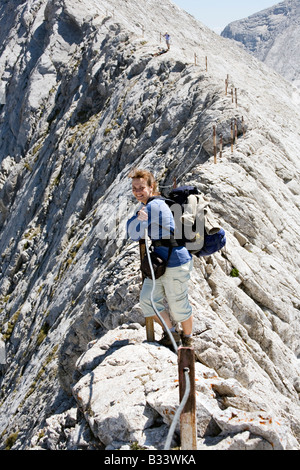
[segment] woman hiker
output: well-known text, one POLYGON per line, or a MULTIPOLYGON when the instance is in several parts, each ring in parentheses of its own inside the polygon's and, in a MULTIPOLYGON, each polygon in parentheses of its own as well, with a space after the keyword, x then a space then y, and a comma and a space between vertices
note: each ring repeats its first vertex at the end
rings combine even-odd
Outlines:
MULTIPOLYGON (((172 247, 169 253, 169 247, 161 241, 169 239, 176 228, 171 210, 163 200, 153 196, 159 196, 157 189, 157 183, 152 173, 148 171, 136 169, 128 175, 132 180, 132 192, 136 199, 140 202, 141 206, 137 212, 127 223, 127 234, 132 240, 137 241, 144 238, 145 228, 146 228, 154 246, 154 251, 162 258, 168 261, 166 271, 160 278, 155 280, 155 288, 153 299, 157 310, 171 332, 177 345, 188 347, 193 345, 192 334, 193 322, 192 309, 188 297, 188 283, 193 265, 192 256, 185 247, 181 246, 172 247), (165 308, 164 299, 168 302, 170 313, 174 322, 181 324, 183 330, 181 336, 176 330, 165 308)), ((145 278, 140 296, 140 304, 145 317, 152 317, 163 327, 152 306, 151 297, 153 282, 151 278, 145 278)), ((172 346, 172 341, 165 330, 159 344, 169 347, 172 346)))

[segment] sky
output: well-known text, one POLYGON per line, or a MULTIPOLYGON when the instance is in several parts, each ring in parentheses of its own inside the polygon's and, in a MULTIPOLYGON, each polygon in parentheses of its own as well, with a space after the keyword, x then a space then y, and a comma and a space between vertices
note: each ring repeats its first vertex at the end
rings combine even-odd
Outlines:
POLYGON ((280 3, 283 0, 248 0, 250 1, 242 0, 172 0, 172 1, 211 29, 220 34, 221 32, 230 22, 244 18, 265 9, 280 3))

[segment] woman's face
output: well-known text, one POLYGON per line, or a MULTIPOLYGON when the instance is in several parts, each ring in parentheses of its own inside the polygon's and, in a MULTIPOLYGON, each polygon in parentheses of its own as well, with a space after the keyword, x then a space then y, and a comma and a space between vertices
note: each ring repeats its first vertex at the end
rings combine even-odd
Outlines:
POLYGON ((132 181, 132 191, 134 195, 138 201, 144 204, 147 204, 148 199, 153 195, 153 186, 149 186, 144 178, 133 178, 132 181))

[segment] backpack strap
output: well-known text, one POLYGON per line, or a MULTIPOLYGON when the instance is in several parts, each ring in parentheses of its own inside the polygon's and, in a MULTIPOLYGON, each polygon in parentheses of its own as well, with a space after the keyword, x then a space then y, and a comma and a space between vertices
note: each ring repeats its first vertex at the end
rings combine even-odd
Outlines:
POLYGON ((152 245, 155 247, 168 247, 172 248, 182 246, 180 245, 179 245, 174 236, 172 233, 170 239, 164 239, 156 240, 152 240, 152 245))
MULTIPOLYGON (((152 245, 155 247, 165 247, 172 248, 180 246, 176 240, 174 236, 174 234, 170 233, 170 238, 166 239, 152 240, 152 245)), ((157 199, 160 200, 164 201, 169 206, 176 203, 174 201, 166 198, 162 196, 153 196, 148 199, 147 204, 152 201, 157 199)), ((163 228, 161 225, 158 227, 163 228)), ((170 252, 169 255, 170 257, 170 252)))

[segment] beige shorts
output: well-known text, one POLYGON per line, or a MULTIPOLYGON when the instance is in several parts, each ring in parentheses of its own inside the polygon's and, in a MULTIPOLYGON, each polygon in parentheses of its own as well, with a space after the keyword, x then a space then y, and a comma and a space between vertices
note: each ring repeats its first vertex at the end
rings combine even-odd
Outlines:
MULTIPOLYGON (((192 308, 189 302, 188 295, 188 284, 193 266, 193 259, 187 263, 178 267, 171 268, 167 268, 165 274, 155 281, 155 288, 153 298, 156 308, 159 313, 163 312, 165 308, 164 300, 166 299, 168 303, 171 315, 175 322, 183 322, 189 319, 192 314, 192 308)), ((140 304, 145 317, 151 317, 156 315, 156 313, 152 306, 151 299, 151 294, 153 286, 153 280, 147 278, 144 282, 140 297, 140 304)))

